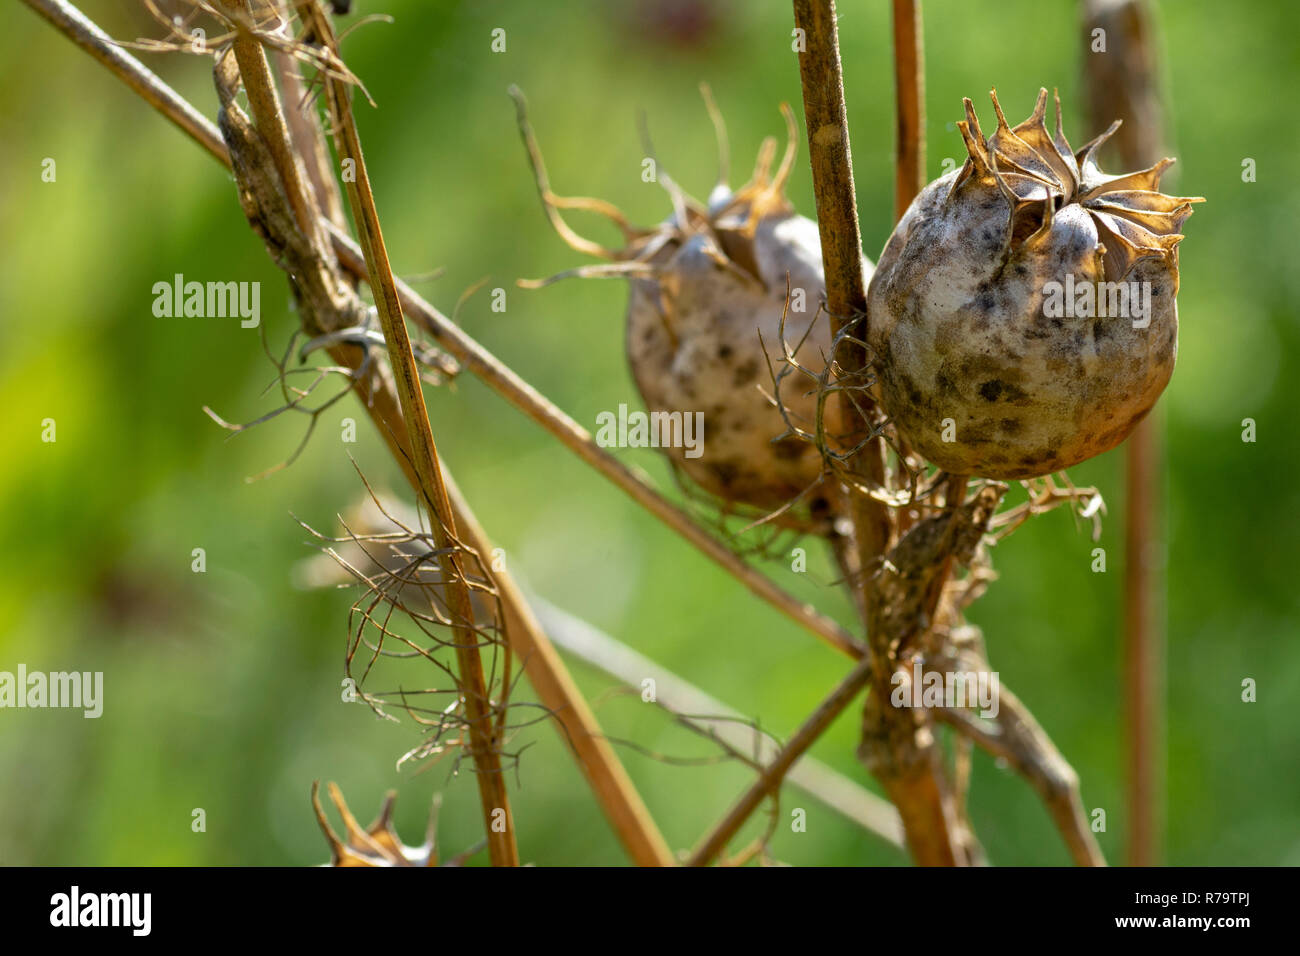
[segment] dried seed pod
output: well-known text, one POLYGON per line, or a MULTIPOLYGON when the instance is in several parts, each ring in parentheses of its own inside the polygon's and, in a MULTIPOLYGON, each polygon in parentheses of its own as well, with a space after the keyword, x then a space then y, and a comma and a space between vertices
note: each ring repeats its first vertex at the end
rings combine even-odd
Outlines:
MULTIPOLYGON (((626 325, 627 354, 634 380, 650 412, 693 416, 705 426, 699 447, 661 447, 676 465, 702 488, 726 501, 770 509, 784 505, 822 481, 823 461, 814 444, 792 433, 774 400, 773 375, 785 363, 781 331, 795 359, 815 375, 822 372, 830 346, 830 322, 820 310, 825 284, 817 224, 796 213, 784 190, 794 162, 797 133, 792 113, 784 106, 789 138, 783 158, 773 173, 776 142, 764 141, 751 181, 733 192, 726 186, 725 133, 706 87, 705 97, 718 132, 723 169, 706 205, 685 194, 659 169, 657 179, 671 195, 674 213, 656 228, 636 228, 611 204, 599 200, 559 197, 552 193, 518 93, 520 124, 548 217, 559 234, 573 249, 608 260, 608 264, 578 268, 540 282, 520 282, 532 288, 566 277, 624 277, 631 283, 626 325), (575 234, 560 216, 560 209, 583 209, 604 215, 619 227, 627 244, 621 249, 606 248, 575 234)), ((816 417, 815 382, 793 374, 781 387, 779 399, 792 426, 812 432, 816 417)), ((864 281, 871 276, 871 263, 863 258, 864 281)))
POLYGON ((902 435, 924 456, 948 472, 1014 480, 1047 474, 1104 452, 1121 442, 1153 406, 1171 376, 1176 352, 1179 230, 1199 198, 1175 198, 1158 192, 1160 176, 1173 161, 1167 158, 1149 169, 1120 176, 1107 176, 1096 166, 1096 152, 1119 124, 1074 153, 1062 133, 1059 96, 1054 134, 1047 130, 1045 88, 1030 118, 1011 129, 993 92, 998 129, 985 140, 970 100, 965 100, 966 120, 958 124, 970 155, 962 167, 929 184, 917 197, 887 242, 869 290, 870 343, 877 356, 881 402, 902 435))

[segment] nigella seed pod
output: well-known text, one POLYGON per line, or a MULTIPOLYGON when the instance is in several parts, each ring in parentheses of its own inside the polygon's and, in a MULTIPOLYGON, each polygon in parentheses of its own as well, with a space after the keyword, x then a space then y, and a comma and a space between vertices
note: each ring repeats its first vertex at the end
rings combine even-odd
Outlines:
POLYGON ((958 123, 969 154, 963 166, 928 185, 909 207, 883 251, 868 293, 869 342, 876 355, 881 402, 902 437, 934 464, 951 473, 1013 480, 1047 474, 1098 455, 1120 443, 1149 411, 1170 379, 1176 356, 1179 230, 1199 198, 1175 198, 1159 192, 1159 180, 1172 158, 1138 172, 1109 177, 1098 168, 1095 155, 1119 124, 1074 153, 1062 132, 1059 96, 1054 133, 1045 126, 1047 91, 1043 89, 1029 119, 1011 129, 993 92, 998 129, 985 140, 970 100, 965 100, 966 120, 958 123))
MULTIPOLYGON (((683 193, 660 169, 656 177, 672 198, 673 213, 655 228, 636 228, 611 204, 599 200, 558 197, 552 193, 519 96, 520 124, 548 217, 559 234, 575 250, 608 260, 607 264, 580 267, 543 281, 520 283, 533 288, 564 277, 623 277, 631 282, 626 323, 626 352, 635 383, 650 413, 702 414, 703 440, 700 448, 661 447, 676 466, 698 485, 725 502, 777 509, 818 485, 824 468, 816 445, 792 433, 774 400, 773 375, 785 362, 781 333, 798 363, 818 375, 830 350, 830 322, 819 308, 826 290, 817 224, 795 212, 784 191, 794 163, 797 133, 792 113, 784 106, 788 130, 787 150, 773 173, 776 140, 764 141, 751 181, 733 192, 726 184, 725 133, 706 87, 705 97, 718 132, 722 171, 706 205, 683 193), (619 249, 606 248, 576 235, 560 216, 559 209, 583 209, 604 215, 622 231, 626 245, 619 249)), ((793 375, 778 396, 791 425, 809 433, 816 423, 815 383, 793 375)), ((863 258, 864 281, 871 276, 871 263, 863 258)))

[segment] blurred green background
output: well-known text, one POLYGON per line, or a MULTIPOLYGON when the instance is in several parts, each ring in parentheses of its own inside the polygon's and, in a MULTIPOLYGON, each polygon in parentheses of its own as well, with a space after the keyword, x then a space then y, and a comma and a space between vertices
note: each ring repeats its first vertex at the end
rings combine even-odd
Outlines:
MULTIPOLYGON (((307 800, 312 779, 337 780, 362 819, 396 786, 400 832, 417 843, 432 792, 445 793, 440 840, 452 852, 480 835, 473 778, 394 767, 419 734, 339 701, 350 592, 296 590, 290 576, 314 545, 290 513, 327 530, 362 490, 348 453, 373 482, 401 488, 400 477, 351 400, 330 410, 303 456, 287 471, 247 483, 292 450, 304 423, 286 418, 231 440, 200 409, 245 422, 273 408, 272 370, 255 333, 228 319, 155 319, 151 285, 172 278, 261 281, 263 325, 278 351, 294 325, 286 284, 244 222, 229 174, 28 10, 7 3, 0 38, 0 235, 0 450, 0 670, 103 670, 106 708, 98 721, 74 711, 0 710, 0 864, 314 864, 327 857, 307 800), (359 418, 359 442, 340 442, 340 420, 359 418), (57 420, 57 443, 40 442, 42 419, 57 420), (193 548, 206 548, 207 573, 190 572, 193 548), (40 181, 43 158, 57 160, 57 182, 40 181), (206 810, 207 832, 191 832, 192 809, 206 810)), ((1175 172, 1167 191, 1208 197, 1184 230, 1179 367, 1160 407, 1168 438, 1168 819, 1165 860, 1174 864, 1300 864, 1300 670, 1295 416, 1282 387, 1300 371, 1297 130, 1284 105, 1300 77, 1300 12, 1286 3, 1160 3, 1175 172), (1241 702, 1242 679, 1258 681, 1258 703, 1241 702), (1258 442, 1242 443, 1242 419, 1257 422, 1258 442), (1241 181, 1246 157, 1257 161, 1258 182, 1241 181)), ((716 171, 713 135, 696 87, 709 80, 731 129, 733 184, 745 179, 762 136, 783 134, 779 102, 802 110, 788 4, 777 2, 445 2, 358 0, 359 13, 391 12, 397 24, 361 27, 343 48, 380 107, 358 115, 395 270, 408 277, 446 268, 420 291, 445 310, 479 278, 508 289, 508 310, 494 314, 481 292, 459 314, 469 332, 582 423, 635 397, 622 351, 623 284, 579 281, 527 292, 512 283, 580 263, 544 222, 517 134, 507 84, 525 89, 556 190, 610 198, 642 223, 667 215, 666 194, 642 180, 636 114, 645 110, 661 162, 693 193, 706 193, 716 171), (495 27, 506 29, 507 52, 490 52, 495 27)), ((428 397, 439 446, 484 523, 528 585, 786 736, 846 671, 846 661, 767 608, 467 374, 428 397)), ((1004 682, 1026 702, 1082 777, 1084 806, 1108 811, 1102 847, 1118 863, 1124 842, 1119 600, 1123 568, 1122 454, 1114 451, 1071 472, 1108 495, 1107 574, 1090 571, 1092 542, 1063 511, 1034 520, 994 551, 1001 578, 973 611, 1004 682)), ((991 126, 986 90, 995 85, 1012 120, 1028 115, 1039 85, 1060 86, 1070 140, 1084 142, 1078 13, 1071 1, 925 2, 929 173, 964 153, 955 126, 966 94, 991 126)), ((887 3, 842 0, 840 26, 865 251, 874 259, 891 229, 893 113, 887 3)), ((522 858, 542 864, 619 864, 626 859, 550 725, 521 731, 525 752, 511 787, 522 858)), ((1037 798, 1019 778, 977 756, 971 815, 993 863, 1067 863, 1067 856, 1037 798)), ((621 755, 673 847, 687 848, 750 779, 742 768, 667 766, 625 747, 621 755)), ((904 854, 793 791, 782 806, 808 809, 807 833, 778 828, 772 851, 791 864, 905 864, 904 854)), ((701 745, 636 697, 604 696, 597 710, 609 733, 671 755, 703 753, 701 745)), ((791 574, 788 559, 764 565, 779 582, 847 623, 851 611, 816 549, 808 574, 791 574)), ((146 61, 211 116, 216 113, 208 60, 151 54, 146 61)), ((860 707, 852 706, 813 754, 871 787, 854 757, 860 707)), ((83 9, 119 39, 160 35, 136 4, 87 0, 83 9)), ((805 215, 814 208, 803 142, 790 194, 805 215)), ((653 451, 621 453, 678 495, 653 451)), ((612 681, 570 660, 583 691, 599 696, 612 681)), ((433 680, 409 662, 408 685, 433 680)))

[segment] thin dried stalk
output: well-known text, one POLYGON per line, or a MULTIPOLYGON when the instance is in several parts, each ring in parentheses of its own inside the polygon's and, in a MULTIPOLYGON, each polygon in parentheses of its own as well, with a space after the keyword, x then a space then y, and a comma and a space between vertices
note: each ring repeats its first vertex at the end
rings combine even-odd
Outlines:
MULTIPOLYGON (((1043 800, 1075 863, 1080 866, 1105 867, 1105 861, 1088 824, 1088 818, 1081 801, 1077 774, 1055 747, 1029 711, 1003 684, 999 690, 1000 713, 995 722, 983 721, 967 710, 942 707, 937 710, 937 716, 994 757, 1005 760, 1019 773, 1027 779, 1043 800)), ((959 669, 970 664, 956 659, 936 658, 932 665, 937 670, 959 669)))
MULTIPOLYGON (((827 305, 836 335, 858 323, 867 309, 861 261, 861 235, 858 221, 833 0, 794 0, 795 24, 804 31, 807 49, 799 55, 800 70, 826 284, 827 305)), ((850 495, 860 567, 865 571, 874 567, 891 540, 892 526, 888 508, 866 495, 850 495)), ((873 431, 873 422, 866 418, 871 406, 867 401, 841 401, 842 427, 837 430, 850 444, 873 431)), ((869 485, 883 486, 885 477, 882 442, 876 440, 864 443, 854 464, 865 476, 869 485)), ((870 364, 860 336, 841 336, 835 360, 848 376, 860 373, 870 364)))
MULTIPOLYGON (((455 546, 456 526, 430 426, 420 379, 397 293, 351 106, 351 88, 335 75, 323 76, 343 158, 354 162, 355 176, 346 178, 346 190, 366 260, 368 278, 382 327, 421 494, 430 516, 430 526, 439 550, 438 559, 453 621, 459 677, 463 687, 469 739, 468 752, 474 761, 490 855, 495 866, 516 866, 519 862, 511 808, 494 733, 491 704, 473 626, 474 614, 461 556, 455 546)), ((281 178, 296 214, 301 206, 303 230, 307 235, 319 228, 319 221, 292 155, 289 134, 280 113, 262 43, 241 29, 235 41, 235 49, 257 123, 265 136, 264 117, 258 114, 260 101, 265 100, 266 121, 278 119, 276 135, 269 137, 275 159, 277 144, 281 144, 295 173, 293 180, 281 178)), ((298 4, 299 13, 326 50, 338 57, 331 22, 313 1, 298 4)), ((250 12, 247 0, 233 0, 250 12)))
MULTIPOLYGON (((507 634, 516 653, 522 658, 530 683, 554 718, 560 722, 587 781, 633 861, 641 866, 673 866, 677 862, 592 712, 522 594, 508 573, 493 569, 488 562, 484 569, 494 582, 504 606, 507 634)), ((469 545, 482 556, 493 553, 490 541, 449 473, 445 475, 448 493, 460 531, 469 545)))
MULTIPOLYGON (((495 391, 733 577, 756 596, 835 649, 856 659, 865 651, 863 643, 829 617, 785 591, 746 562, 614 456, 596 444, 590 433, 557 407, 400 279, 395 284, 405 313, 435 339, 437 343, 495 391)), ((136 59, 115 46, 113 41, 65 0, 22 0, 143 96, 147 102, 229 168, 230 158, 216 126, 136 59)), ((336 225, 323 223, 339 263, 354 276, 365 277, 368 271, 360 247, 336 225)))
MULTIPOLYGON (((506 634, 543 706, 563 724, 580 768, 629 855, 636 864, 644 866, 676 865, 673 857, 616 755, 606 744, 602 730, 540 625, 505 571, 493 571, 490 562, 481 562, 497 587, 505 612, 506 634)), ((364 378, 357 395, 418 496, 420 482, 412 467, 410 450, 401 427, 402 417, 393 388, 368 388, 364 378)), ((447 470, 443 473, 460 536, 483 558, 493 552, 474 514, 447 470)), ((335 359, 357 369, 359 349, 332 351, 335 359)))
POLYGON ((299 164, 296 159, 289 133, 272 77, 265 49, 257 36, 245 27, 246 18, 253 18, 255 1, 262 15, 275 15, 275 11, 262 0, 223 0, 224 6, 234 14, 237 27, 232 44, 249 102, 251 114, 269 149, 298 225, 304 235, 312 236, 318 228, 316 214, 299 164))
MULTIPOLYGON (((862 604, 868 620, 868 638, 875 667, 871 675, 874 691, 867 702, 881 732, 872 736, 870 763, 902 816, 910 850, 918 864, 953 865, 964 859, 955 833, 959 825, 938 745, 912 728, 912 717, 888 706, 891 673, 889 636, 879 625, 880 609, 869 576, 890 544, 894 528, 888 507, 864 494, 849 495, 857 550, 857 565, 864 579, 862 604)), ((861 264, 861 239, 854 188, 834 0, 794 0, 795 25, 804 31, 806 50, 799 59, 828 301, 837 332, 866 318, 866 296, 861 264)), ((871 486, 885 484, 883 444, 877 439, 864 444, 853 464, 871 486)), ((869 403, 858 399, 841 402, 842 434, 865 436, 873 431, 869 403)), ((848 375, 860 374, 870 363, 861 335, 844 338, 835 359, 848 375)))
MULTIPOLYGON (((579 658, 635 690, 648 678, 655 681, 656 703, 677 715, 682 722, 697 726, 712 739, 720 739, 738 750, 753 750, 756 760, 771 761, 779 752, 770 739, 757 735, 753 729, 741 722, 741 714, 612 637, 536 595, 529 595, 529 605, 535 609, 558 648, 579 658)), ((903 844, 901 821, 892 805, 813 757, 805 756, 788 769, 787 782, 836 811, 851 822, 901 848, 903 844)))
POLYGON ((925 142, 924 65, 921 0, 893 0, 893 33, 896 103, 895 205, 895 220, 901 219, 914 198, 927 183, 925 163, 925 142))
POLYGON ((706 866, 718 856, 761 802, 780 787, 788 771, 803 755, 871 680, 873 666, 870 658, 864 658, 819 706, 727 814, 706 836, 692 853, 689 860, 690 866, 706 866))
MULTIPOLYGON (((303 86, 298 63, 286 50, 276 49, 273 56, 287 108, 286 118, 292 143, 296 153, 303 161, 317 207, 328 221, 343 229, 346 225, 338 183, 333 174, 328 146, 316 111, 313 107, 314 97, 303 86)), ((278 0, 287 24, 289 0, 278 0)))
MULTIPOLYGON (((1126 480, 1124 607, 1124 698, 1128 729, 1126 762, 1127 862, 1135 867, 1157 864, 1161 854, 1163 792, 1164 632, 1159 603, 1164 590, 1159 558, 1165 546, 1160 524, 1162 508, 1160 481, 1163 441, 1157 412, 1148 416, 1126 440, 1126 480)), ((1164 117, 1159 91, 1154 17, 1149 4, 1136 0, 1086 0, 1082 3, 1084 47, 1087 51, 1093 28, 1106 30, 1107 52, 1083 54, 1090 127, 1098 134, 1117 118, 1124 122, 1110 142, 1125 169, 1145 168, 1165 156, 1163 143, 1164 117)))
POLYGON ((21 0, 28 6, 96 60, 106 67, 147 103, 176 125, 219 161, 229 168, 230 162, 225 145, 214 124, 119 45, 76 7, 65 0, 21 0))

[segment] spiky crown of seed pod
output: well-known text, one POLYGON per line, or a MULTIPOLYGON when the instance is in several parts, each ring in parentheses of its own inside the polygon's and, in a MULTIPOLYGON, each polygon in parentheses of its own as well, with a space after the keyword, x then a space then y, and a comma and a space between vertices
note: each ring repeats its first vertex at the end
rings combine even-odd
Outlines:
POLYGON ((435 832, 440 801, 436 797, 430 817, 425 842, 417 847, 404 844, 393 827, 392 817, 396 796, 395 790, 386 794, 380 813, 369 827, 362 827, 348 807, 338 787, 331 782, 328 786, 329 796, 343 819, 346 841, 335 834, 327 819, 319 798, 319 782, 312 784, 311 799, 316 819, 329 845, 332 860, 326 866, 340 867, 458 867, 486 844, 482 841, 474 847, 444 861, 439 860, 435 832))
POLYGON ((1146 170, 1110 177, 1097 166, 1096 153, 1121 125, 1119 120, 1076 152, 1072 150, 1063 133, 1059 93, 1055 95, 1056 119, 1055 132, 1050 134, 1045 124, 1047 89, 1042 88, 1032 115, 1013 129, 1008 123, 993 89, 990 94, 998 121, 997 130, 985 140, 970 98, 963 99, 967 120, 957 122, 969 154, 949 193, 950 198, 972 181, 996 186, 1009 203, 1008 244, 1014 251, 1048 237, 1056 211, 1065 204, 1077 203, 1091 215, 1101 241, 1097 249, 1099 277, 1119 282, 1140 259, 1159 258, 1172 265, 1177 283, 1177 245, 1184 238, 1179 229, 1192 211, 1192 203, 1204 201, 1201 197, 1173 197, 1159 192, 1160 177, 1175 160, 1167 157, 1146 170))
POLYGON ((328 786, 329 795, 342 817, 347 838, 346 842, 338 837, 330 826, 320 802, 318 784, 313 784, 311 796, 316 819, 329 845, 331 853, 331 867, 424 867, 437 865, 433 830, 434 818, 431 814, 429 831, 425 844, 420 847, 411 847, 402 843, 392 824, 392 816, 396 794, 391 791, 387 794, 379 815, 369 827, 363 828, 350 811, 337 786, 330 782, 328 786))
POLYGON ((516 102, 519 126, 548 219, 561 238, 576 251, 605 260, 611 264, 582 266, 539 280, 519 280, 520 287, 539 288, 565 278, 663 278, 657 266, 694 235, 708 238, 705 251, 722 267, 748 282, 754 282, 768 290, 755 255, 754 242, 759 223, 767 218, 793 215, 795 211, 785 192, 796 158, 798 133, 794 115, 787 103, 780 106, 787 129, 786 149, 774 171, 778 141, 769 136, 761 143, 751 180, 733 191, 727 185, 728 148, 725 127, 707 86, 701 88, 718 139, 720 172, 706 203, 688 194, 660 168, 655 177, 672 199, 673 215, 653 227, 634 226, 616 205, 601 199, 558 195, 551 190, 542 156, 531 127, 523 95, 516 87, 510 91, 516 102), (588 211, 605 217, 621 231, 625 245, 620 248, 609 247, 581 236, 564 220, 560 210, 588 211))

